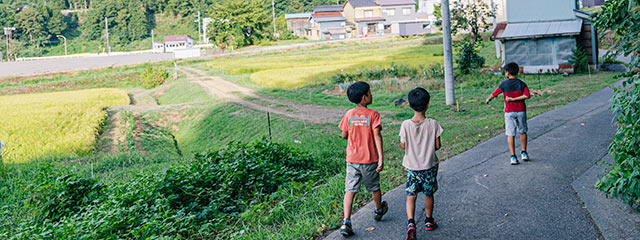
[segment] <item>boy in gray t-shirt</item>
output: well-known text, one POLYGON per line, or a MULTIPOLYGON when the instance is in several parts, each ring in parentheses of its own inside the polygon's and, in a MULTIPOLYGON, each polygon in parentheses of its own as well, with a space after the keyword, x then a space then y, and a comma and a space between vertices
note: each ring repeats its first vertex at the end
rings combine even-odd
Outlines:
POLYGON ((417 198, 417 194, 422 191, 425 195, 425 210, 426 212, 425 229, 429 231, 439 227, 433 218, 434 194, 438 188, 437 180, 438 164, 439 161, 435 153, 440 147, 440 136, 443 130, 439 123, 435 120, 426 117, 425 113, 428 108, 430 97, 428 92, 422 88, 416 88, 409 92, 408 97, 409 105, 414 111, 414 116, 410 119, 403 122, 400 129, 400 133, 401 147, 406 151, 403 160, 403 165, 407 170, 407 177, 406 190, 407 194, 406 209, 408 219, 407 234, 406 239, 416 239, 416 230, 414 217, 415 211, 415 202, 417 198))

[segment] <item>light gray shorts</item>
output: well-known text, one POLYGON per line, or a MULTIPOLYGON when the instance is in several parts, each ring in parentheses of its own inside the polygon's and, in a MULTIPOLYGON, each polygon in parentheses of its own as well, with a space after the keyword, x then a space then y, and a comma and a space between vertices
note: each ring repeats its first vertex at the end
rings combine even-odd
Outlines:
POLYGON ((505 113, 505 125, 506 135, 509 136, 515 136, 516 134, 516 129, 519 134, 523 134, 527 133, 528 129, 527 122, 526 112, 509 112, 505 113))
POLYGON ((377 166, 377 163, 365 164, 347 163, 347 167, 345 181, 345 192, 360 192, 361 182, 365 185, 366 190, 369 192, 374 192, 380 189, 379 178, 379 174, 376 170, 377 166))

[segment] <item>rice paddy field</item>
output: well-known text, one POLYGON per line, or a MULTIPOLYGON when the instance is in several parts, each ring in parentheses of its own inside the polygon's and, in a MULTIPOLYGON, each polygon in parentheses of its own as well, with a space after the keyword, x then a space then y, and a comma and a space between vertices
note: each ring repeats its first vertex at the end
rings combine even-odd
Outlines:
POLYGON ((330 46, 305 50, 297 50, 279 53, 227 58, 218 58, 206 63, 205 66, 229 74, 251 74, 250 78, 253 82, 265 87, 291 89, 311 84, 326 83, 330 81, 330 76, 342 72, 348 73, 371 69, 389 67, 392 63, 410 66, 426 66, 443 61, 441 44, 424 45, 419 41, 408 40, 398 44, 391 42, 372 44, 337 46, 330 46))
POLYGON ((95 140, 104 121, 106 113, 103 109, 110 106, 129 104, 128 94, 124 90, 102 88, 86 90, 1 96, 0 97, 0 139, 6 143, 6 147, 3 151, 2 158, 3 162, 26 162, 32 159, 45 157, 78 156, 88 155, 93 151, 95 140))

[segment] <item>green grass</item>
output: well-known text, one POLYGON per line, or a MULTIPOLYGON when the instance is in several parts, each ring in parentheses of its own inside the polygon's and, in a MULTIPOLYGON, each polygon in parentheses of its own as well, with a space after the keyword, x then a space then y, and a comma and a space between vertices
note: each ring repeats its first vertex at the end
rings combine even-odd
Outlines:
POLYGON ((371 44, 356 43, 351 45, 325 46, 309 49, 295 50, 284 53, 274 53, 246 56, 238 56, 226 58, 217 58, 205 64, 207 67, 230 74, 251 74, 249 79, 261 86, 283 88, 295 88, 311 84, 325 83, 330 81, 330 76, 340 72, 355 72, 367 69, 383 68, 388 67, 393 63, 414 66, 426 66, 438 62, 442 62, 442 57, 438 56, 442 51, 442 45, 423 45, 416 41, 405 41, 404 44, 392 44, 395 42, 387 42, 371 44))
MULTIPOLYGON (((64 91, 72 90, 98 88, 119 88, 123 89, 141 87, 142 83, 140 77, 141 73, 152 64, 142 64, 142 65, 118 67, 111 67, 99 70, 83 71, 72 73, 62 73, 41 75, 33 77, 10 77, 0 78, 0 95, 9 95, 27 93, 34 93, 64 91)), ((160 62, 152 65, 164 68, 169 66, 168 62, 160 62)))
POLYGON ((209 102, 214 101, 214 97, 210 96, 207 92, 203 87, 196 83, 190 82, 183 80, 179 80, 172 82, 169 88, 163 91, 154 93, 154 96, 157 100, 158 104, 163 105, 186 103, 205 102, 209 102))

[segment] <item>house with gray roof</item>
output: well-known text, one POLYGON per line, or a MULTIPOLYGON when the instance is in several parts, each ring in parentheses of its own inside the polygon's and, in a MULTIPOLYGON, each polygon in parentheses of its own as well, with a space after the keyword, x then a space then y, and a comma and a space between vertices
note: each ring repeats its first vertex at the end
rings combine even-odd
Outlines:
POLYGON ((343 14, 341 5, 327 5, 323 6, 314 6, 310 19, 310 26, 305 29, 305 35, 308 39, 315 40, 344 39, 349 37, 346 30, 346 19, 343 14))
POLYGON ((298 36, 299 37, 305 37, 305 29, 310 27, 311 25, 310 23, 311 13, 294 13, 290 14, 285 14, 285 18, 287 23, 287 26, 288 30, 292 31, 294 35, 298 36))
POLYGON ((579 46, 588 54, 590 64, 597 64, 598 49, 597 32, 588 14, 575 9, 576 5, 574 0, 539 0, 535 1, 506 1, 506 23, 498 24, 494 30, 491 39, 497 41, 500 48, 500 54, 503 64, 514 62, 521 66, 523 71, 528 73, 551 72, 573 72, 573 66, 569 61, 573 55, 572 50, 579 46))
POLYGON ((381 7, 382 12, 382 16, 385 20, 384 23, 384 34, 392 34, 404 36, 419 35, 430 33, 430 24, 425 13, 417 13, 416 8, 416 0, 375 0, 377 4, 381 7), (418 15, 423 15, 420 19, 418 15))
POLYGON ((348 0, 343 5, 343 9, 344 16, 351 27, 346 31, 350 31, 353 36, 361 36, 380 35, 384 34, 384 23, 385 19, 382 17, 381 8, 374 0, 348 0))

